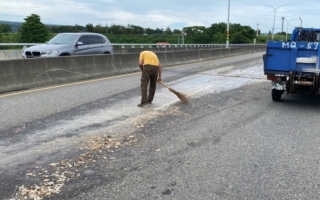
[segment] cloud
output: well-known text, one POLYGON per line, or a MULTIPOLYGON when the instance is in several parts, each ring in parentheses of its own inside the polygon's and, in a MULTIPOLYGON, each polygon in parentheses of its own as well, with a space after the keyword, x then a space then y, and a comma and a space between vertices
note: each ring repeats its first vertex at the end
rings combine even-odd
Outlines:
MULTIPOLYGON (((40 16, 43 23, 50 24, 73 25, 77 24, 84 26, 89 23, 95 25, 100 24, 104 25, 109 24, 126 25, 131 24, 143 27, 156 28, 166 28, 174 25, 176 29, 181 29, 186 26, 203 26, 208 27, 215 23, 227 22, 228 14, 228 1, 188 0, 163 0, 159 1, 141 0, 48 0, 35 0, 31 1, 27 0, 2 0, 0 3, 1 12, 0 19, 7 21, 16 21, 23 22, 26 17, 32 14, 36 14, 40 16)), ((283 6, 278 9, 276 13, 275 24, 275 31, 281 31, 282 27, 291 29, 300 25, 299 17, 301 17, 304 26, 311 27, 317 26, 319 19, 319 12, 316 8, 320 8, 320 0, 314 0, 303 1, 299 0, 284 0, 280 2, 277 0, 270 0, 264 2, 253 0, 230 0, 230 23, 236 23, 250 26, 255 30, 258 26, 264 33, 271 29, 273 25, 274 12, 272 8, 264 6, 266 4, 276 7, 280 5, 289 4, 288 6, 283 6), (286 17, 282 26, 282 16, 286 17), (286 20, 296 19, 289 22, 289 24, 286 20)))

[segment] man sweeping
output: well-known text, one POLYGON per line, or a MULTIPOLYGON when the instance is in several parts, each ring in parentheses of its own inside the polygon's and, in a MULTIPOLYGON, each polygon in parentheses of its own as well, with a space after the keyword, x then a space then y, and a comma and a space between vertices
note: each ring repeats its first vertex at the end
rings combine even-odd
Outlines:
POLYGON ((157 81, 161 81, 162 71, 159 60, 157 56, 154 52, 147 50, 145 50, 140 53, 139 60, 139 66, 142 72, 141 79, 141 95, 142 93, 141 103, 136 106, 142 107, 152 103, 155 93, 156 89, 157 81), (148 91, 148 84, 149 86, 149 94, 148 91))

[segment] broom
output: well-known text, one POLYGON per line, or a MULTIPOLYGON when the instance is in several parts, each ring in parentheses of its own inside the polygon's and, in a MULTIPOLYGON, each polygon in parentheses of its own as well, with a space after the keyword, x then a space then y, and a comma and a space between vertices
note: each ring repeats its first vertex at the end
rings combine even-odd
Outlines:
POLYGON ((168 86, 164 83, 161 81, 157 81, 172 92, 183 102, 187 104, 190 102, 190 99, 184 94, 175 90, 172 88, 168 86))

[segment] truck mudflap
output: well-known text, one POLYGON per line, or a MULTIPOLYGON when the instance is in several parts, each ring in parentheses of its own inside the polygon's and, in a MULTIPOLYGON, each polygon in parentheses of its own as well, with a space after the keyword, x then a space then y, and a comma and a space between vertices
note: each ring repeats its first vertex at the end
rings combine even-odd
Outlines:
POLYGON ((280 101, 281 97, 284 92, 285 90, 286 92, 287 86, 286 88, 287 81, 272 81, 272 87, 271 94, 273 101, 280 101))
POLYGON ((286 81, 274 82, 273 80, 272 85, 272 89, 281 90, 286 91, 286 86, 287 82, 286 81))

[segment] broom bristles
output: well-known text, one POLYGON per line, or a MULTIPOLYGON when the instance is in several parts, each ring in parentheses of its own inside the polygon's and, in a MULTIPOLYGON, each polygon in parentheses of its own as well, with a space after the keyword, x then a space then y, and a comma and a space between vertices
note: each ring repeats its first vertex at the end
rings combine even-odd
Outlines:
POLYGON ((183 93, 177 91, 172 88, 169 88, 169 90, 175 94, 176 94, 177 97, 183 102, 187 104, 190 102, 190 99, 183 93))

